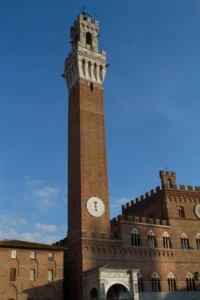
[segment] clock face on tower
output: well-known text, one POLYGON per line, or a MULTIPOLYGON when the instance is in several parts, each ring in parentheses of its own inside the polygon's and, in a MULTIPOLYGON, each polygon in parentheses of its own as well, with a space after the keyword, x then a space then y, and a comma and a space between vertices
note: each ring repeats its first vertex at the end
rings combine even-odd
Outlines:
POLYGON ((196 205, 194 210, 195 210, 196 217, 197 216, 200 220, 200 203, 196 205))
POLYGON ((105 210, 105 207, 103 202, 100 198, 96 197, 92 197, 88 199, 87 204, 87 209, 90 214, 95 217, 99 217, 103 215, 105 210))

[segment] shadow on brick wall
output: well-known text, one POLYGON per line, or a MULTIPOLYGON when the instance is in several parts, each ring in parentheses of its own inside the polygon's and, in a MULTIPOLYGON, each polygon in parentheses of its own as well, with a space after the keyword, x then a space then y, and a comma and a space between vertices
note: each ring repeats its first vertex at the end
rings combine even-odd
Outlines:
POLYGON ((56 280, 58 281, 51 282, 47 284, 34 287, 34 281, 31 288, 23 290, 23 294, 24 292, 27 296, 27 299, 40 300, 60 300, 67 299, 67 297, 64 297, 64 280, 56 280))

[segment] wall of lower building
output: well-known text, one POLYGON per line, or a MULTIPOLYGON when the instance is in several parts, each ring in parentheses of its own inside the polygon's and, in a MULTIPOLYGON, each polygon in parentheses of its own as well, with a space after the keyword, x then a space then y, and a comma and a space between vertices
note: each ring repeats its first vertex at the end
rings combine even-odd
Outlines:
POLYGON ((0 248, 0 300, 4 300, 11 299, 15 300, 30 299, 39 299, 43 300, 47 299, 51 300, 55 299, 62 300, 63 298, 63 264, 64 266, 63 257, 63 251, 39 250, 35 249, 31 250, 24 249, 0 248), (48 281, 48 270, 53 270, 53 277, 52 281, 48 281), (16 276, 14 279, 11 275, 11 269, 16 269, 16 276), (30 270, 34 270, 35 275, 35 279, 30 278, 30 270), (17 250, 16 258, 12 258, 12 250, 17 250), (48 254, 49 252, 53 253, 53 259, 51 260, 48 259, 48 254), (36 256, 35 259, 31 259, 31 252, 35 252, 36 256))

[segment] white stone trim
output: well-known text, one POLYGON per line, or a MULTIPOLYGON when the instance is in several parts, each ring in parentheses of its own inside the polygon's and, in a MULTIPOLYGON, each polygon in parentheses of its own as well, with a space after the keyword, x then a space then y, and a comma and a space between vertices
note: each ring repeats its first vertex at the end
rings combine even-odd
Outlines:
POLYGON ((70 90, 74 85, 77 80, 82 78, 102 85, 104 81, 106 73, 107 68, 106 57, 106 53, 103 49, 101 52, 98 52, 98 39, 99 23, 95 20, 93 24, 90 17, 87 17, 86 20, 82 14, 80 14, 74 24, 71 28, 72 50, 68 57, 65 61, 65 67, 63 77, 65 78, 68 89, 70 90), (89 32, 92 36, 92 44, 91 49, 86 42, 86 32, 89 32), (85 62, 85 66, 83 71, 83 59, 85 62), (78 40, 75 42, 76 37, 78 40))

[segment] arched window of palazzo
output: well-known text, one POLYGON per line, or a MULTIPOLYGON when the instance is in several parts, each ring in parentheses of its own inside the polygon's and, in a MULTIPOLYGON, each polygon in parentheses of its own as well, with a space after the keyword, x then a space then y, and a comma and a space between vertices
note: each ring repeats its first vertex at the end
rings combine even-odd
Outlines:
POLYGON ((188 273, 186 279, 187 290, 190 291, 195 291, 195 281, 193 275, 190 273, 188 273))
POLYGON ((132 231, 131 237, 132 241, 132 246, 137 247, 141 246, 140 245, 140 236, 138 231, 135 227, 132 231))
POLYGON ((189 240, 186 234, 184 233, 182 233, 181 238, 181 247, 182 249, 186 249, 186 250, 190 248, 189 241, 189 240))
POLYGON ((171 271, 168 276, 168 288, 170 292, 174 292, 177 291, 176 284, 176 279, 173 273, 171 271))
POLYGON ((196 239, 196 244, 197 250, 200 250, 200 234, 197 234, 196 239))
POLYGON ((169 235, 166 231, 163 235, 163 247, 167 249, 170 249, 171 247, 171 240, 169 235))
POLYGON ((152 275, 152 279, 151 277, 152 283, 152 291, 155 292, 161 292, 161 286, 160 279, 157 273, 155 271, 152 275))
POLYGON ((148 234, 148 245, 149 247, 154 248, 156 247, 156 238, 154 233, 151 229, 148 234))
POLYGON ((180 218, 185 218, 185 214, 184 209, 181 205, 178 209, 178 213, 180 218))
POLYGON ((138 273, 138 291, 141 292, 139 293, 144 292, 144 285, 143 278, 141 274, 142 273, 138 273))

